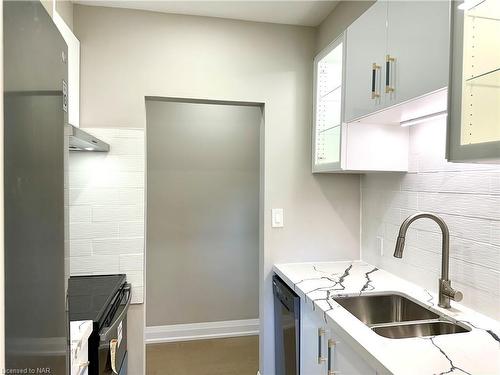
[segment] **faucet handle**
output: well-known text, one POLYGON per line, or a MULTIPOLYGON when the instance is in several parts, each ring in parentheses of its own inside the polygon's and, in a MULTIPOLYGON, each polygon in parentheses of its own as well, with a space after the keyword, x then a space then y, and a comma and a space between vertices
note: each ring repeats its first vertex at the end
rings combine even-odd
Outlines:
POLYGON ((449 297, 454 300, 454 301, 459 302, 463 299, 463 294, 461 291, 455 290, 452 288, 449 294, 449 297))
POLYGON ((440 279, 440 293, 452 299, 457 302, 460 302, 463 298, 463 293, 459 291, 452 288, 451 285, 451 281, 447 280, 444 280, 440 279))

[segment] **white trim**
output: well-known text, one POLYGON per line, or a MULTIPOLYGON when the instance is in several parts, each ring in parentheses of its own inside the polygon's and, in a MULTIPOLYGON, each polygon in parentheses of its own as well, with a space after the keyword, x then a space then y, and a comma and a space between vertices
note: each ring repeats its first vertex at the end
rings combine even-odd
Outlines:
POLYGON ((247 336, 259 334, 259 319, 248 319, 246 320, 238 320, 200 323, 168 325, 162 326, 151 326, 145 328, 145 344, 198 340, 231 337, 247 336))

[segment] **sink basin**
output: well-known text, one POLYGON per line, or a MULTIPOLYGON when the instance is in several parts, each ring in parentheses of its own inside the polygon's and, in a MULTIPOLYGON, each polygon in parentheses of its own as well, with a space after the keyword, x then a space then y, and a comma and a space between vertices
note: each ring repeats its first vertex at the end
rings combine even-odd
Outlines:
POLYGON ((337 298, 334 300, 365 324, 371 326, 376 324, 398 322, 421 320, 436 319, 440 316, 405 297, 400 295, 392 294, 387 295, 365 296, 343 297, 337 298))
POLYGON ((471 330, 450 322, 440 321, 435 321, 433 322, 427 322, 408 324, 372 327, 372 329, 375 333, 388 338, 397 339, 415 337, 420 337, 441 335, 448 334, 469 332, 471 330))
POLYGON ((469 328, 447 321, 443 321, 441 317, 437 314, 401 295, 393 294, 385 295, 342 297, 335 298, 335 301, 378 334, 387 338, 396 339, 431 336, 469 332, 469 328))

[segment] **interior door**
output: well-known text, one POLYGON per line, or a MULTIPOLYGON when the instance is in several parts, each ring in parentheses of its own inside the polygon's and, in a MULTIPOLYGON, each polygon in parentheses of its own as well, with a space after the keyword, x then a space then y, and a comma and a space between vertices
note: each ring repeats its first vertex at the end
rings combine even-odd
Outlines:
POLYGON ((448 85, 449 73, 449 54, 450 28, 449 23, 450 1, 389 1, 387 11, 387 55, 385 60, 384 91, 387 95, 386 106, 397 104, 443 88, 448 85))
POLYGON ((384 103, 384 97, 382 93, 382 79, 384 72, 384 66, 386 47, 386 31, 387 1, 378 1, 347 28, 346 76, 345 119, 348 122, 371 113, 383 107, 384 103))

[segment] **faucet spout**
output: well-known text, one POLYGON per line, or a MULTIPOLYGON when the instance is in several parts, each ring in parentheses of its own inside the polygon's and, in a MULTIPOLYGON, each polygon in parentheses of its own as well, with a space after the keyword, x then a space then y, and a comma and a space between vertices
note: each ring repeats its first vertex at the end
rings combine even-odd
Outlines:
POLYGON ((394 257, 398 258, 402 258, 404 248, 405 244, 405 236, 400 236, 402 235, 398 236, 396 244, 394 253, 394 257))
POLYGON ((450 308, 450 299, 454 299, 456 301, 460 301, 463 297, 461 292, 455 290, 451 287, 451 283, 449 279, 449 231, 447 226, 443 219, 436 215, 428 212, 421 212, 410 216, 404 220, 400 228, 394 252, 394 257, 398 258, 402 258, 405 242, 406 234, 409 227, 415 220, 423 218, 430 219, 437 223, 441 230, 442 234, 442 254, 441 277, 439 280, 439 306, 445 308, 450 308))

